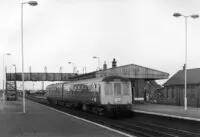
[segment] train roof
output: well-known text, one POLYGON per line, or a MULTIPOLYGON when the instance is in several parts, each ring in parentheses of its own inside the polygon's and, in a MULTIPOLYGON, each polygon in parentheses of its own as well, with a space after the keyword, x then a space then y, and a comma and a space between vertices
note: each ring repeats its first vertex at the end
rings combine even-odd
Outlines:
POLYGON ((84 82, 98 82, 103 81, 104 82, 108 82, 116 80, 120 80, 119 79, 124 82, 128 82, 130 80, 128 78, 124 78, 119 76, 107 76, 103 77, 98 77, 83 79, 79 79, 67 82, 63 83, 65 84, 69 83, 73 84, 71 83, 84 82))
POLYGON ((129 80, 130 79, 118 76, 109 76, 105 77, 101 80, 107 82, 112 81, 118 79, 122 80, 120 81, 128 82, 129 80))

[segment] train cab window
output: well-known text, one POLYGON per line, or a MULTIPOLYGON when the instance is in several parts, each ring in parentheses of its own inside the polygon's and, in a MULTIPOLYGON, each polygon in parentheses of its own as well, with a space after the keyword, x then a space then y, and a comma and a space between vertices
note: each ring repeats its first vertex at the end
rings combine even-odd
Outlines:
POLYGON ((129 85, 126 83, 124 83, 123 86, 123 95, 125 95, 129 96, 130 94, 129 85))
POLYGON ((114 83, 114 95, 116 96, 120 96, 122 94, 121 91, 121 84, 119 83, 114 83))
POLYGON ((104 87, 105 95, 106 96, 113 95, 112 84, 110 83, 105 83, 104 87))

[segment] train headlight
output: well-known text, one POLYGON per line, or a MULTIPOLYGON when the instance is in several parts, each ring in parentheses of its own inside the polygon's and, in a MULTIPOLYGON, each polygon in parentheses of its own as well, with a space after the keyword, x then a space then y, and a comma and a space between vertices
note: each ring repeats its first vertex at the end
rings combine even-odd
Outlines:
POLYGON ((92 101, 96 102, 97 101, 95 96, 93 99, 92 97, 92 101))
POLYGON ((117 102, 121 102, 121 98, 115 98, 114 100, 117 104, 117 102))

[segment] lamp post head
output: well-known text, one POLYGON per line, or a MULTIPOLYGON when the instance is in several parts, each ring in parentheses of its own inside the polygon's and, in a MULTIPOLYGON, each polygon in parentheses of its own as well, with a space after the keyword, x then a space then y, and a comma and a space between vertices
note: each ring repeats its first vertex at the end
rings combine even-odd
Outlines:
POLYGON ((191 18, 195 19, 200 17, 198 16, 200 15, 194 14, 190 16, 192 17, 191 18))
POLYGON ((7 53, 4 55, 11 55, 11 53, 7 53))
POLYGON ((59 71, 60 72, 62 72, 62 66, 60 66, 59 71))
POLYGON ((30 1, 26 3, 30 4, 29 5, 33 6, 37 6, 38 5, 37 1, 30 1))
POLYGON ((179 13, 178 13, 174 13, 173 16, 175 17, 179 17, 183 15, 179 13))
POLYGON ((73 63, 73 62, 68 62, 68 64, 76 65, 73 63))

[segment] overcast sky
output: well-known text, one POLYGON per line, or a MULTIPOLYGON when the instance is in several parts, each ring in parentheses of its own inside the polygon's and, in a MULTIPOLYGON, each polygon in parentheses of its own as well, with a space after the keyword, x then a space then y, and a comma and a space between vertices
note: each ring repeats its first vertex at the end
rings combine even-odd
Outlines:
MULTIPOLYGON (((46 65, 48 72, 59 72, 59 67, 63 66, 63 72, 67 73, 72 72, 72 65, 67 62, 72 61, 81 73, 84 66, 87 66, 87 72, 95 71, 99 62, 91 57, 95 56, 100 57, 101 67, 105 60, 110 68, 113 57, 117 59, 117 65, 135 64, 169 73, 171 76, 183 67, 185 60, 185 41, 184 18, 175 18, 172 16, 174 12, 179 12, 185 15, 196 14, 200 14, 200 0, 38 0, 38 6, 34 7, 28 5, 24 5, 24 46, 25 72, 29 72, 29 66, 31 66, 32 72, 43 72, 46 65)), ((17 67, 17 72, 21 72, 21 51, 20 4, 21 0, 0 0, 0 15, 1 19, 0 28, 0 45, 1 63, 0 72, 2 72, 3 67, 3 54, 11 52, 12 56, 5 56, 5 64, 10 72, 14 72, 14 67, 9 67, 15 63, 17 67)), ((200 36, 200 19, 196 19, 188 18, 188 68, 200 68, 200 49, 200 39, 197 38, 200 36)), ((0 73, 0 81, 2 81, 2 73, 0 73)), ((0 88, 2 88, 2 82, 0 82, 0 88)))

